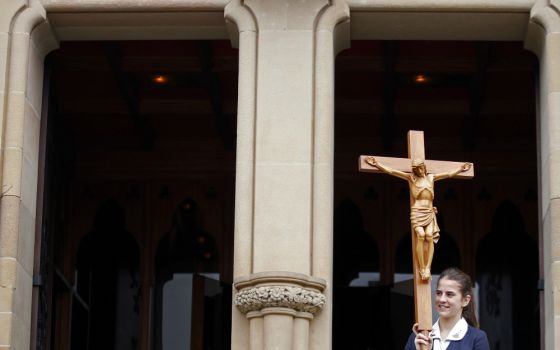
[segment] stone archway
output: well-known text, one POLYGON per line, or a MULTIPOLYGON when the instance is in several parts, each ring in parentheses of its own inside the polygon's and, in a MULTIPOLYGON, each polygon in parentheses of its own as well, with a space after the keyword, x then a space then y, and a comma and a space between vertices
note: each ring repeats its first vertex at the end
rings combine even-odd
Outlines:
MULTIPOLYGON (((0 81, 8 89, 2 93, 3 159, 2 186, 6 191, 2 201, 2 244, 7 249, 0 254, 2 270, 9 272, 4 283, 12 292, 16 287, 25 293, 15 295, 11 292, 1 298, 8 298, 7 320, 10 337, 1 343, 28 348, 29 320, 26 310, 15 309, 10 305, 29 305, 25 300, 31 300, 34 228, 41 215, 35 205, 35 185, 41 181, 33 175, 38 166, 39 136, 33 126, 21 128, 21 120, 36 121, 28 117, 41 110, 40 95, 42 83, 42 57, 57 44, 47 19, 52 14, 55 30, 59 30, 60 38, 91 39, 93 35, 110 36, 118 32, 129 37, 149 35, 160 39, 173 35, 174 26, 144 26, 151 19, 173 18, 182 23, 199 23, 191 33, 207 38, 224 35, 223 22, 215 23, 216 18, 222 19, 226 1, 190 1, 179 5, 174 1, 137 3, 126 0, 113 7, 102 1, 43 0, 26 2, 12 2, 2 18, 2 61, 9 63, 1 72, 0 81), (165 13, 183 12, 185 16, 178 19, 172 14, 167 18, 165 13), (33 143, 23 147, 23 134, 33 143), (26 94, 29 98, 27 112, 22 101, 26 94), (23 302, 11 302, 13 298, 24 298, 23 302), (30 37, 34 44, 29 48, 30 37)), ((405 39, 455 39, 524 40, 528 21, 530 25, 527 43, 541 58, 541 153, 541 185, 543 246, 548 248, 556 235, 557 219, 556 186, 552 179, 558 178, 556 164, 557 142, 553 127, 556 114, 557 74, 552 58, 557 47, 558 23, 555 5, 547 1, 538 1, 530 14, 534 1, 515 1, 492 4, 471 1, 419 4, 402 1, 385 2, 348 2, 353 23, 352 36, 356 38, 405 39), (442 31, 442 27, 455 29, 442 31)), ((259 30, 239 24, 232 32, 242 31, 239 40, 243 62, 240 87, 243 113, 249 116, 241 134, 252 130, 249 126, 260 112, 252 111, 256 101, 250 91, 255 91, 253 66, 257 63, 254 37, 259 30)), ((238 233, 249 232, 236 242, 238 275, 246 275, 244 266, 252 263, 242 256, 250 256, 245 238, 252 236, 253 207, 249 204, 254 193, 246 189, 253 184, 254 167, 240 170, 238 193, 244 195, 237 202, 238 233)), ((314 228, 331 234, 332 200, 328 199, 332 182, 328 176, 317 176, 312 180, 314 192, 328 195, 314 199, 314 228)), ((327 61, 316 71, 320 87, 330 90, 332 62, 327 61)), ((544 293, 545 310, 554 310, 553 288, 556 280, 546 278, 544 293)), ((555 258, 546 248, 540 256, 544 260, 542 275, 553 276, 555 258)), ((321 40, 343 46, 348 33, 336 33, 337 40, 327 34, 321 40)), ((236 334, 248 333, 249 322, 236 315, 236 334)), ((326 256, 314 254, 327 270, 332 256, 326 249, 326 256)), ((320 333, 328 333, 330 322, 326 316, 314 322, 322 324, 320 333)), ((554 332, 546 335, 546 349, 554 349, 554 332)), ((319 93, 319 113, 330 95, 319 93)), ((233 346, 242 348, 248 338, 243 335, 233 346)), ((330 129, 319 126, 316 135, 328 135, 330 129)), ((547 324, 554 324, 554 314, 548 313, 545 320, 547 324)), ((325 155, 333 144, 327 137, 325 155)), ((240 161, 251 163, 255 160, 249 156, 240 161)), ((332 166, 326 162, 324 173, 328 173, 332 166)), ((326 247, 331 241, 319 239, 326 247)), ((248 137, 246 146, 255 141, 248 137)), ((327 58, 332 53, 327 46, 327 58)), ((318 151, 318 161, 324 155, 318 151)), ((322 275, 317 270, 310 275, 322 275)), ((249 10, 245 15, 252 16, 249 10)))

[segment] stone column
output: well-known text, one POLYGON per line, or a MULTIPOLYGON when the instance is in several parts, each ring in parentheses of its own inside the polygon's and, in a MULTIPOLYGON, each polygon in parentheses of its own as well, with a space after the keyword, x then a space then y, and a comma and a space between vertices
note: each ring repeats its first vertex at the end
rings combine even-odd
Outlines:
POLYGON ((539 57, 540 69, 538 89, 538 115, 539 169, 540 203, 539 209, 540 219, 540 228, 542 236, 541 272, 544 278, 544 306, 540 308, 544 313, 541 328, 544 332, 544 349, 549 350, 558 349, 560 345, 560 15, 560 0, 547 1, 538 0, 532 8, 525 46, 539 57))
POLYGON ((0 349, 30 349, 30 341, 32 288, 38 167, 40 117, 43 81, 43 63, 45 55, 57 46, 57 41, 54 37, 46 19, 46 14, 39 1, 2 1, 0 13, 0 178, 1 187, 0 208, 0 349))
POLYGON ((334 132, 334 58, 337 52, 349 44, 349 11, 345 1, 312 0, 308 1, 290 0, 232 0, 226 7, 225 14, 234 44, 239 46, 239 78, 234 275, 235 281, 233 317, 232 349, 271 349, 330 349, 331 334, 332 229, 334 132), (310 309, 307 299, 310 295, 314 301, 325 298, 323 302, 310 309), (259 307, 246 307, 249 296, 252 304, 259 307), (270 301, 277 295, 283 302, 270 301))

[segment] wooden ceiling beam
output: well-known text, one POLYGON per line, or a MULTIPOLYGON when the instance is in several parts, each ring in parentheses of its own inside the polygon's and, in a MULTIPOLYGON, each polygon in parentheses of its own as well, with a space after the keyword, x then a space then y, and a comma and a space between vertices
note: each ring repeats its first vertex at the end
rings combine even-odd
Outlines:
POLYGON ((383 144, 385 150, 392 150, 395 136, 395 128, 397 124, 395 109, 396 92, 398 81, 398 76, 395 71, 396 59, 398 52, 398 42, 394 41, 385 41, 383 44, 384 51, 383 56, 383 65, 384 69, 383 74, 383 128, 383 144))
POLYGON ((104 44, 104 51, 112 73, 117 83, 119 92, 124 100, 128 110, 128 113, 137 131, 140 143, 143 148, 147 150, 152 150, 155 146, 155 132, 149 123, 146 117, 140 113, 139 84, 130 75, 123 72, 122 65, 123 58, 121 49, 118 43, 109 42, 104 44))
POLYGON ((464 148, 469 151, 475 149, 475 143, 478 132, 480 121, 481 110, 486 91, 487 73, 491 52, 491 48, 490 43, 484 42, 478 43, 477 65, 475 73, 472 76, 470 80, 469 93, 469 111, 465 118, 464 131, 463 140, 464 138, 464 148))

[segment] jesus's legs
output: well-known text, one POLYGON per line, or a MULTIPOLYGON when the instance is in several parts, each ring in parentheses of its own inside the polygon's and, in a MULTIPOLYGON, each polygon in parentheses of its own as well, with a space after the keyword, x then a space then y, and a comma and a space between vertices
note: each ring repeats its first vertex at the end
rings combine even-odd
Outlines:
MULTIPOLYGON (((429 278, 429 269, 428 272, 428 276, 424 275, 426 274, 425 254, 424 243, 426 238, 426 234, 423 227, 417 227, 414 229, 417 237, 416 253, 418 261, 418 270, 421 276, 422 280, 425 280, 429 278)), ((432 245, 433 247, 433 240, 432 245)))
POLYGON ((426 228, 425 235, 426 233, 426 239, 428 247, 427 251, 427 255, 425 258, 426 264, 425 268, 428 275, 428 276, 432 275, 430 271, 434 253, 434 247, 433 234, 434 224, 432 221, 426 228))

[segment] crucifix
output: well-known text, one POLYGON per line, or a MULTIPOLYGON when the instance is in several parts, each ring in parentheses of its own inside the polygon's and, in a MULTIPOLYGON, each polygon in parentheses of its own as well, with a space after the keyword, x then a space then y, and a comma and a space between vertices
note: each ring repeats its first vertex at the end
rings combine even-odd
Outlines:
POLYGON ((427 333, 432 330, 431 273, 431 266, 434 250, 434 244, 439 240, 439 229, 436 218, 437 209, 433 206, 434 192, 434 182, 440 180, 453 177, 467 179, 474 177, 474 168, 472 163, 466 163, 430 160, 425 160, 424 136, 422 131, 408 131, 408 158, 395 158, 371 156, 360 156, 359 163, 359 171, 377 173, 382 172, 402 179, 408 182, 410 191, 410 198, 411 212, 410 217, 411 225, 413 260, 414 290, 415 319, 418 324, 418 330, 427 333))

